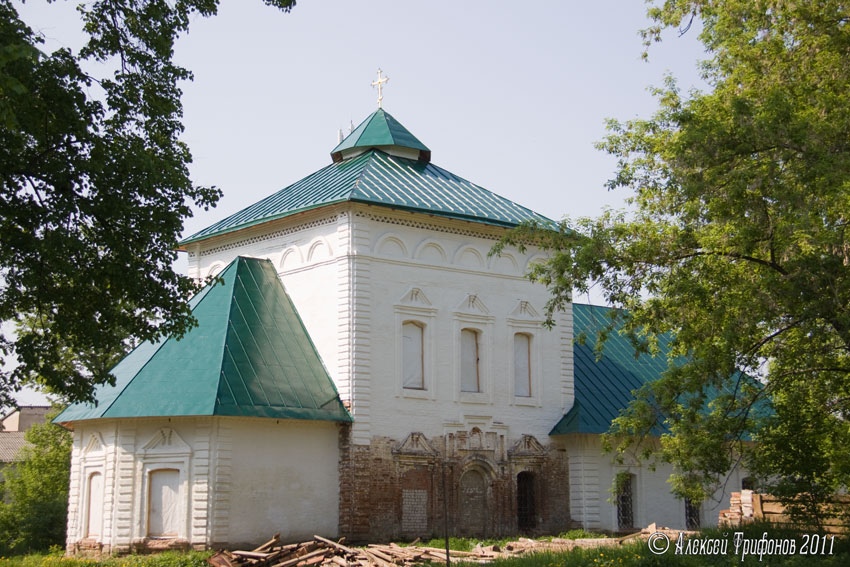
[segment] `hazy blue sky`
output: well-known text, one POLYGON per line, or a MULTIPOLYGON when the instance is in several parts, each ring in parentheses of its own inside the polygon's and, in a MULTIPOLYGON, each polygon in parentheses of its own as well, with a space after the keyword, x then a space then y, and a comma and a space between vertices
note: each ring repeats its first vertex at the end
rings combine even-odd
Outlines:
MULTIPOLYGON (((432 150, 432 162, 458 175, 554 219, 598 214, 603 206, 622 207, 625 192, 608 192, 603 185, 614 171, 614 160, 593 147, 605 135, 605 118, 649 117, 656 105, 646 87, 661 84, 665 71, 675 75, 684 89, 702 86, 695 63, 704 56, 694 28, 682 37, 669 32, 662 43, 651 48, 648 63, 641 60, 642 45, 637 30, 647 26, 644 3, 638 0, 532 1, 527 2, 436 0, 427 2, 385 1, 301 0, 289 15, 263 5, 260 0, 225 0, 216 18, 197 18, 176 49, 176 59, 194 72, 195 82, 184 84, 185 136, 195 158, 191 169, 195 183, 217 185, 225 193, 216 210, 200 211, 186 223, 186 236, 280 189, 330 163, 329 151, 336 145, 338 129, 357 124, 376 108, 377 92, 370 86, 380 66, 390 79, 384 90, 384 107, 432 150)), ((63 46, 78 49, 83 40, 73 1, 48 4, 42 0, 31 0, 19 7, 25 22, 45 36, 48 51, 63 46)))

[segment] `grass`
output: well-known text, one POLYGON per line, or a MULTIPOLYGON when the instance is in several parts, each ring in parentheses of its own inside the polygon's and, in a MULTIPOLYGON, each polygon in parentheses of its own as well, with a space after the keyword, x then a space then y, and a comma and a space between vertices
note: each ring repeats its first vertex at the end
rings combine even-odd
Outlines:
MULTIPOLYGON (((706 529, 701 532, 701 539, 711 538, 726 539, 730 541, 726 555, 675 555, 675 541, 671 542, 670 549, 662 555, 653 555, 645 542, 635 542, 620 546, 592 548, 578 548, 563 552, 543 552, 496 559, 491 563, 492 567, 734 567, 844 567, 850 564, 850 540, 836 538, 832 555, 800 555, 799 550, 805 540, 804 535, 794 531, 763 524, 750 526, 742 530, 746 539, 757 540, 766 532, 771 540, 794 538, 798 552, 794 555, 766 555, 760 560, 757 554, 746 557, 744 561, 733 550, 731 540, 733 530, 706 529)), ((0 556, 0 567, 207 567, 205 560, 212 552, 166 552, 154 555, 131 555, 100 560, 64 557, 58 549, 53 553, 25 555, 7 558, 0 556)), ((481 540, 465 538, 450 538, 450 548, 457 551, 469 551, 479 543, 483 546, 503 543, 517 538, 481 540)), ((556 536, 565 539, 578 539, 603 537, 599 534, 580 530, 573 530, 556 536)), ((445 540, 433 539, 418 545, 443 549, 445 540)), ((454 566, 463 567, 464 562, 452 561, 454 566)), ((465 564, 471 567, 480 567, 480 564, 465 564)))
POLYGON ((48 553, 38 553, 9 557, 0 557, 0 567, 145 567, 209 567, 206 560, 213 552, 183 552, 169 551, 156 554, 144 555, 129 555, 99 559, 71 557, 65 557, 62 549, 48 553))
MULTIPOLYGON (((516 541, 521 535, 508 538, 494 539, 458 538, 452 537, 449 540, 449 549, 455 551, 470 551, 480 544, 483 547, 494 545, 502 547, 507 543, 511 541, 516 541)), ((560 534, 556 536, 549 536, 538 539, 550 541, 554 538, 568 539, 570 540, 592 538, 602 538, 606 537, 605 535, 586 531, 581 529, 575 529, 560 534)), ((420 541, 416 545, 441 549, 445 548, 445 538, 433 538, 425 542, 420 541)), ((402 546, 408 546, 412 543, 398 543, 402 546)))

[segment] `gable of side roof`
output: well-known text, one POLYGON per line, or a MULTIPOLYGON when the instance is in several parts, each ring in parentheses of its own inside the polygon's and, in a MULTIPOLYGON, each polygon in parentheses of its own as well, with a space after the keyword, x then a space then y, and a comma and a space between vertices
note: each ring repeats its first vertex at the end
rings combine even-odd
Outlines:
POLYGON ((190 302, 199 326, 188 331, 180 341, 171 337, 157 344, 145 342, 125 357, 112 371, 117 381, 114 386, 100 386, 96 392, 97 405, 75 403, 56 418, 55 423, 90 419, 159 416, 203 416, 216 415, 344 421, 351 420, 293 304, 268 260, 238 257, 220 275, 221 284, 210 283, 190 302))

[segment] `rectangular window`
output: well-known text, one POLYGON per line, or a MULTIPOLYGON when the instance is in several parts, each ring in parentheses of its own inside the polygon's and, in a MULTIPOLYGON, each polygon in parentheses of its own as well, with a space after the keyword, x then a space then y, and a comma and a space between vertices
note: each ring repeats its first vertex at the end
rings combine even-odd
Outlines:
POLYGON ((410 389, 424 389, 424 368, 423 327, 416 323, 412 322, 405 322, 402 327, 402 363, 403 387, 410 389))
POLYGON ((469 329, 463 329, 461 332, 461 392, 480 392, 479 365, 479 332, 469 329))
POLYGON ((530 337, 526 334, 518 333, 514 335, 514 363, 515 385, 515 396, 522 397, 531 397, 531 391, 530 337))

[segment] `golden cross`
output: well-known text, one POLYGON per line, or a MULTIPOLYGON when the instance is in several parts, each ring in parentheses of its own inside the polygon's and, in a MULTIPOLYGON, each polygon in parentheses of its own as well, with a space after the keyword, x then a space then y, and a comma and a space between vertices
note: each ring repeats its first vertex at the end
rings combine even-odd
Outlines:
POLYGON ((383 100, 382 92, 383 84, 389 81, 389 77, 382 77, 382 71, 379 67, 378 72, 378 79, 372 82, 371 86, 378 88, 378 107, 382 109, 382 98, 383 100))

